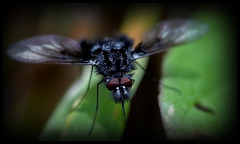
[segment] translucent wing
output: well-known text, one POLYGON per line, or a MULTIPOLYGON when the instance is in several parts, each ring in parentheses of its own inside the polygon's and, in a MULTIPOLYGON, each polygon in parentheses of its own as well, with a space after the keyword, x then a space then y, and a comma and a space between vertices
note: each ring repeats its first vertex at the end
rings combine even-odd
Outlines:
POLYGON ((170 20, 164 21, 158 24, 152 29, 146 33, 144 35, 141 43, 138 44, 133 52, 133 55, 135 59, 159 53, 168 49, 173 46, 192 41, 193 40, 197 39, 204 35, 208 28, 207 25, 202 24, 195 21, 179 19, 175 20, 170 20))
POLYGON ((7 52, 10 57, 18 61, 29 63, 43 63, 62 64, 92 64, 83 56, 83 51, 80 46, 79 43, 74 40, 70 38, 65 37, 56 35, 47 35, 43 36, 39 36, 23 40, 11 46, 10 47, 7 52))

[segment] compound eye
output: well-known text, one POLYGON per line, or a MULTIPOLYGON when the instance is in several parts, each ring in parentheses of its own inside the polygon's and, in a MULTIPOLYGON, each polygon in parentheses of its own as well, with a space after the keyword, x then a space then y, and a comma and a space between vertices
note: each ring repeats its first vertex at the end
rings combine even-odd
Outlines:
POLYGON ((131 87, 132 85, 132 80, 126 77, 122 77, 120 83, 122 85, 127 87, 131 87))
POLYGON ((115 78, 111 80, 106 84, 107 89, 111 91, 115 89, 117 88, 115 87, 119 87, 120 84, 118 79, 116 78, 115 78))

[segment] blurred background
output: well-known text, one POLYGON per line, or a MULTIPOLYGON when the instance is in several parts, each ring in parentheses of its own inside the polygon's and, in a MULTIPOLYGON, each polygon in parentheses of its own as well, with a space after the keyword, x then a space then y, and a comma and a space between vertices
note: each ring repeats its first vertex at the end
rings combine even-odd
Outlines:
MULTIPOLYGON (((51 34, 66 36, 75 39, 93 39, 104 36, 109 36, 118 34, 129 15, 133 13, 138 17, 142 15, 141 11, 150 11, 157 17, 156 22, 163 19, 174 18, 190 18, 194 12, 200 9, 204 11, 205 9, 220 10, 228 16, 231 24, 234 23, 235 19, 229 6, 225 6, 216 4, 168 4, 163 4, 28 4, 8 5, 4 8, 3 27, 3 47, 2 51, 3 69, 3 95, 2 99, 3 111, 3 129, 5 137, 14 140, 37 140, 40 133, 43 127, 64 93, 70 86, 81 74, 82 66, 70 65, 48 65, 26 64, 17 62, 9 58, 6 54, 6 50, 8 46, 20 40, 38 35, 51 34)), ((131 110, 128 123, 122 139, 136 139, 140 137, 165 140, 166 138, 162 124, 158 124, 161 119, 159 112, 159 107, 157 102, 158 88, 158 84, 148 85, 153 82, 145 76, 139 89, 132 101, 131 110), (146 93, 157 96, 146 99, 144 96, 146 93), (135 122, 141 118, 142 122, 135 122), (138 114, 143 111, 141 115, 138 114)), ((160 79, 160 74, 161 68, 158 66, 164 54, 164 52, 150 58, 148 70, 155 78, 160 79)), ((131 38, 142 37, 132 35, 131 38)), ((135 38, 135 44, 140 41, 135 38)))

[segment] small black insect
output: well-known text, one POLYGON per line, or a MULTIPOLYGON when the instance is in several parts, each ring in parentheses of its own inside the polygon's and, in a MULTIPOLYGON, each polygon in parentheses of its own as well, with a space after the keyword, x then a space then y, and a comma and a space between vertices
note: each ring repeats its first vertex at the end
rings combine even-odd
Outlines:
MULTIPOLYGON (((135 68, 135 60, 144 57, 159 53, 169 49, 170 47, 191 41, 200 37, 206 32, 207 26, 191 20, 169 20, 159 23, 144 35, 142 40, 133 50, 133 41, 126 36, 122 35, 114 37, 107 37, 98 39, 94 42, 90 42, 86 40, 82 40, 78 42, 70 38, 56 35, 51 35, 39 36, 23 40, 13 45, 7 50, 10 57, 18 61, 29 63, 39 63, 62 64, 67 64, 92 65, 92 67, 88 89, 90 84, 93 67, 95 67, 98 74, 102 76, 102 80, 97 85, 97 90, 99 85, 104 82, 108 90, 112 92, 112 96, 115 102, 120 102, 122 105, 125 120, 124 102, 130 99, 130 91, 134 81, 132 78, 133 74, 127 74, 135 68)), ((98 107, 98 91, 97 92, 97 105, 93 125, 94 125, 98 107)))

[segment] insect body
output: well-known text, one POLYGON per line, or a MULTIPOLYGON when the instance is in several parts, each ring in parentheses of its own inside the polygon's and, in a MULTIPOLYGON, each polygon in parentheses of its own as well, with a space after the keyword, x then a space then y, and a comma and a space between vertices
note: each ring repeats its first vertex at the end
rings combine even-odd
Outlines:
POLYGON ((96 67, 97 71, 98 74, 102 75, 107 88, 112 92, 114 101, 117 102, 123 102, 123 103, 130 98, 129 96, 130 89, 133 83, 133 82, 132 78, 131 80, 132 74, 126 75, 126 73, 131 72, 134 68, 134 60, 132 54, 132 50, 131 52, 133 41, 128 38, 122 35, 114 38, 104 38, 99 40, 99 41, 92 45, 90 49, 87 49, 88 51, 90 50, 90 54, 93 58, 94 63, 97 63, 96 67))
MULTIPOLYGON (((9 57, 22 62, 33 63, 69 64, 90 65, 96 68, 98 74, 102 76, 102 81, 98 82, 97 88, 103 81, 110 92, 111 90, 114 101, 122 103, 123 110, 124 112, 124 102, 130 99, 130 91, 134 81, 132 78, 133 74, 129 74, 135 67, 135 60, 144 57, 152 55, 167 50, 173 46, 188 42, 203 36, 207 30, 207 26, 197 22, 189 20, 168 20, 160 23, 144 34, 141 42, 133 49, 133 41, 126 36, 122 35, 114 37, 102 38, 94 42, 90 42, 86 40, 82 40, 78 42, 70 38, 56 35, 51 35, 39 36, 23 40, 11 46, 8 50, 9 57)), ((94 121, 96 117, 98 105, 98 100, 96 110, 94 121)), ((98 98, 98 90, 97 92, 97 100, 98 98)), ((124 116, 125 118, 125 111, 124 116)))

